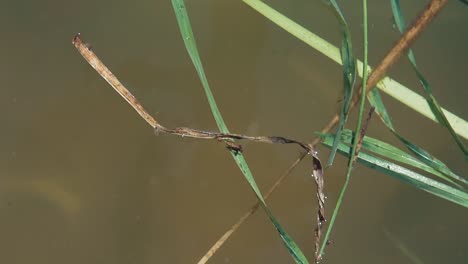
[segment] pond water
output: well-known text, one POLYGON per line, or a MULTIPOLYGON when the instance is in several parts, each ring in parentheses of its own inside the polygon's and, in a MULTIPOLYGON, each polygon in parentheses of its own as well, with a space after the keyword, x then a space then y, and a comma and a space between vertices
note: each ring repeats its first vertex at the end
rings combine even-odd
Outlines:
MULTIPOLYGON (((0 17, 3 40, 0 44, 2 90, 0 118, 2 129, 0 143, 0 262, 8 263, 196 263, 219 237, 257 201, 248 184, 223 146, 215 142, 155 134, 124 100, 86 63, 71 44, 72 38, 78 31, 105 63, 159 121, 168 127, 182 126, 210 130, 216 128, 201 86, 181 39, 170 1, 3 1, 0 17)), ((187 6, 207 75, 219 107, 231 131, 251 135, 281 135, 309 142, 341 106, 341 67, 290 35, 240 1, 187 0, 187 6)), ((385 175, 358 165, 355 169, 323 263, 419 263, 465 263, 468 258, 468 214, 466 209, 421 191, 385 175)), ((434 93, 444 107, 463 118, 468 118, 466 76, 468 8, 459 1, 451 1, 414 46, 419 65, 433 86, 434 93)), ((311 261, 313 255, 316 202, 315 185, 310 175, 310 160, 305 160, 267 201, 274 213, 311 261)), ((294 263, 264 212, 259 211, 250 217, 213 257, 209 263, 294 263)), ((404 136, 431 152, 462 176, 467 167, 461 153, 446 130, 391 98, 383 96, 396 127, 404 136)), ((264 193, 301 153, 298 147, 245 143, 245 155, 261 189, 264 193)), ((338 23, 321 1, 275 1, 268 4, 335 45, 340 43, 338 23)), ((399 36, 393 26, 389 1, 369 1, 370 64, 375 66, 399 36)), ((331 213, 344 179, 346 159, 339 155, 334 166, 326 171, 327 215, 331 213)), ((348 1, 341 6, 352 28, 356 54, 362 59, 361 6, 348 1)), ((422 91, 408 62, 403 58, 389 74, 418 93, 422 91)), ((369 135, 402 147, 375 115, 368 131, 369 135)), ((409 22, 428 1, 412 1, 402 6, 409 22)), ((328 149, 319 147, 319 156, 326 161, 328 149)), ((350 129, 356 119, 354 115, 350 119, 350 129)))

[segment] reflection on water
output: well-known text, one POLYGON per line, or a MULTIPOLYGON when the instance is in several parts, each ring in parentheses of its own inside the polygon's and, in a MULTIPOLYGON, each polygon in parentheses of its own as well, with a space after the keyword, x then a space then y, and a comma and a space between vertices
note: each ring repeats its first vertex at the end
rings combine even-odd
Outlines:
MULTIPOLYGON (((3 79, 0 118, 3 130, 0 140, 0 261, 7 263, 194 263, 255 201, 250 189, 223 146, 217 143, 178 138, 166 135, 155 136, 150 127, 88 66, 71 45, 71 37, 78 32, 93 45, 93 49, 156 118, 169 127, 183 126, 212 130, 215 126, 195 72, 183 47, 169 1, 143 1, 131 6, 127 1, 100 2, 82 1, 68 2, 11 1, 0 11, 4 40, 0 45, 4 53, 0 65, 3 79)), ((217 101, 228 125, 233 132, 257 135, 282 135, 309 141, 339 107, 342 75, 338 66, 281 30, 239 1, 187 1, 202 58, 217 101)), ((387 232, 409 251, 425 263, 462 263, 467 257, 467 215, 464 209, 414 189, 374 171, 357 166, 324 263, 412 263, 387 232)), ((461 4, 452 2, 416 44, 416 55, 423 72, 429 76, 436 95, 448 109, 466 119, 468 111, 462 102, 468 92, 461 87, 468 37, 458 31, 468 22, 461 4)), ((303 163, 269 201, 274 212, 311 260, 313 255, 313 229, 315 225, 315 186, 309 174, 311 164, 303 163)), ((263 212, 258 212, 244 224, 212 259, 210 263, 291 263, 291 259, 263 212)), ((408 138, 425 147, 462 175, 466 164, 446 131, 390 99, 385 98, 397 128, 408 138)), ((261 189, 266 190, 300 153, 293 146, 272 146, 249 143, 245 145, 245 154, 261 189)), ((318 1, 269 1, 273 6, 331 42, 339 43, 337 22, 318 1)), ((386 0, 370 4, 370 54, 372 65, 376 64, 398 36, 391 24, 391 10, 386 0)), ((329 214, 342 184, 345 161, 340 157, 335 166, 327 171, 326 186, 329 214)), ((343 6, 352 28, 357 54, 361 54, 360 6, 347 1, 343 6)), ((407 86, 420 89, 406 62, 400 62, 391 74, 407 86)), ((394 144, 399 144, 375 118, 369 130, 371 135, 394 144)), ((403 6, 408 16, 413 16, 424 6, 425 1, 414 1, 403 6)), ((326 156, 326 149, 320 149, 321 155, 326 156)))

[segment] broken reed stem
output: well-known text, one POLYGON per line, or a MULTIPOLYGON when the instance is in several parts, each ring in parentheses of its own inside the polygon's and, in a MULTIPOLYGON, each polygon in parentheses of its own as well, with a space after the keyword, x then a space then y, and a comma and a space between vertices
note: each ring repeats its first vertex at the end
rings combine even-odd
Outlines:
POLYGON ((158 132, 166 133, 186 137, 202 139, 214 139, 220 141, 224 141, 228 148, 238 151, 242 151, 242 146, 233 143, 232 140, 246 140, 271 144, 294 144, 298 145, 305 150, 306 154, 312 152, 312 147, 307 144, 291 139, 279 136, 252 136, 230 133, 223 133, 210 131, 206 131, 182 127, 171 129, 165 127, 149 114, 131 93, 104 64, 90 48, 88 44, 82 41, 79 33, 73 39, 72 43, 89 64, 128 102, 146 122, 158 132))
POLYGON ((91 49, 89 45, 83 42, 80 37, 80 32, 73 38, 72 43, 89 64, 115 89, 136 111, 149 125, 155 129, 161 127, 161 126, 143 107, 138 101, 123 85, 117 78, 102 62, 95 54, 91 49))

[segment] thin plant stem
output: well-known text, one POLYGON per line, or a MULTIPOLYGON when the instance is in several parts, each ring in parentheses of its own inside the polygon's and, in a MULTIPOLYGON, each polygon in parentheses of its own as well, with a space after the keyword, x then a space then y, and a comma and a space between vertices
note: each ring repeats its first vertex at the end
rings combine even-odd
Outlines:
POLYGON ((363 39, 364 45, 363 72, 362 90, 360 100, 359 113, 351 153, 349 159, 348 167, 346 175, 345 181, 342 188, 334 210, 322 244, 319 255, 321 257, 323 254, 332 230, 334 226, 335 221, 340 208, 348 185, 351 177, 351 172, 353 168, 353 164, 357 155, 358 135, 363 136, 359 132, 361 129, 365 103, 367 82, 368 52, 368 34, 367 30, 368 26, 367 17, 367 0, 362 0, 363 10, 363 26, 364 34, 363 39))

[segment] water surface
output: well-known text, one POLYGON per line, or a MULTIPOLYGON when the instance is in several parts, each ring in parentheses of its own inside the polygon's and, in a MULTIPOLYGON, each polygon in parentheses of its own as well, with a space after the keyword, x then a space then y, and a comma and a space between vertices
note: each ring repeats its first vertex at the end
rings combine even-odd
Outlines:
MULTIPOLYGON (((3 1, 0 18, 3 40, 0 44, 2 90, 0 118, 3 127, 0 139, 0 262, 6 263, 195 263, 210 247, 256 201, 251 190, 222 144, 164 135, 155 136, 152 130, 85 62, 71 44, 72 36, 79 31, 109 67, 155 117, 168 127, 183 126, 211 130, 216 128, 201 86, 184 48, 169 1, 3 1)), ((217 102, 230 129, 234 132, 256 135, 282 135, 309 142, 338 109, 341 96, 341 68, 265 19, 240 1, 186 1, 202 58, 217 102)), ((425 263, 463 263, 467 258, 468 229, 466 209, 432 196, 374 171, 358 166, 355 170, 324 263, 412 263, 397 247, 403 245, 425 263), (401 241, 395 244, 385 232, 401 241)), ((468 23, 467 8, 457 1, 451 2, 415 45, 419 66, 428 77, 441 104, 466 120, 468 113, 464 100, 468 95, 465 83, 468 36, 463 30, 468 23)), ((300 165, 269 201, 273 211, 311 260, 313 255, 313 229, 315 225, 315 186, 310 176, 309 161, 300 165)), ((293 263, 264 212, 256 212, 212 259, 210 263, 293 263)), ((462 176, 467 167, 458 149, 445 130, 392 99, 384 97, 398 131, 444 161, 462 176)), ((299 154, 299 149, 292 146, 274 146, 249 143, 245 147, 245 155, 261 189, 265 192, 299 154)), ((340 43, 337 21, 319 1, 267 1, 275 8, 336 45, 340 43)), ((369 5, 370 63, 375 65, 399 36, 392 25, 389 1, 372 1, 369 5)), ((326 172, 326 188, 330 213, 343 181, 346 160, 339 156, 334 166, 326 172)), ((342 7, 351 25, 357 55, 361 57, 361 11, 358 4, 345 2, 342 7)), ((420 93, 421 89, 407 62, 403 60, 391 71, 391 76, 420 93)), ((376 117, 368 130, 370 135, 400 146, 376 117)), ((427 1, 412 1, 403 5, 407 17, 414 17, 427 1)), ((319 148, 321 158, 326 159, 327 149, 319 148)))

